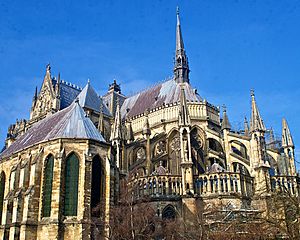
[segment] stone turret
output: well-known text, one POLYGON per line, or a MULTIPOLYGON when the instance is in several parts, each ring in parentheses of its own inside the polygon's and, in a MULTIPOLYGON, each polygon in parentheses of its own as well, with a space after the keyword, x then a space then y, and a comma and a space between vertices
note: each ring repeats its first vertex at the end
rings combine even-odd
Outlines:
POLYGON ((146 110, 145 115, 145 120, 144 125, 142 130, 144 137, 145 135, 146 141, 146 170, 147 174, 150 174, 151 170, 151 146, 150 141, 151 131, 148 116, 149 113, 148 110, 146 110))
POLYGON ((295 148, 291 133, 287 122, 285 118, 283 118, 282 121, 282 147, 284 151, 284 153, 288 160, 287 163, 288 167, 289 175, 296 175, 295 163, 295 159, 294 148, 295 148))
POLYGON ((223 106, 223 119, 221 124, 221 128, 222 132, 224 130, 229 130, 231 129, 231 125, 228 118, 226 108, 227 107, 223 106))
POLYGON ((121 93, 121 88, 120 83, 119 85, 115 79, 114 79, 112 84, 109 84, 109 88, 107 93, 103 96, 103 100, 112 115, 115 116, 117 108, 117 101, 119 101, 119 104, 121 107, 126 97, 121 93))
POLYGON ((112 129, 111 136, 110 140, 112 141, 112 145, 115 147, 116 151, 116 165, 118 169, 120 166, 121 161, 122 139, 122 124, 121 120, 120 105, 119 100, 118 98, 116 106, 116 110, 114 122, 112 129))
MULTIPOLYGON (((226 106, 224 104, 223 107, 223 119, 221 125, 221 130, 223 135, 224 145, 226 157, 226 159, 230 159, 230 145, 229 141, 228 134, 231 128, 231 127, 227 114, 226 106)), ((230 170, 230 165, 227 166, 228 170, 230 170)))
POLYGON ((60 85, 61 81, 60 78, 60 74, 59 72, 57 79, 55 87, 55 98, 53 102, 53 108, 56 112, 57 111, 60 109, 60 85))
POLYGON ((255 98, 254 92, 252 89, 251 94, 251 116, 250 125, 251 143, 251 147, 253 150, 253 154, 251 163, 254 168, 259 166, 265 163, 266 158, 265 157, 266 150, 265 139, 265 133, 266 129, 260 114, 255 98))
POLYGON ((105 137, 104 123, 103 108, 103 104, 100 104, 100 108, 98 122, 98 130, 102 135, 105 139, 105 137))
POLYGON ((245 136, 249 136, 250 130, 249 131, 249 126, 248 121, 246 116, 244 119, 244 134, 245 136))
POLYGON ((254 171, 255 179, 255 190, 258 195, 262 195, 267 194, 270 189, 270 177, 269 172, 270 166, 266 156, 266 150, 265 133, 266 129, 260 114, 255 98, 254 92, 255 91, 251 90, 251 113, 250 130, 251 138, 250 142, 251 150, 251 156, 250 165, 254 171))
POLYGON ((128 121, 127 128, 126 139, 127 143, 132 143, 130 142, 134 141, 134 137, 132 125, 131 121, 128 121))
POLYGON ((186 194, 194 193, 193 184, 193 173, 192 168, 193 166, 191 148, 191 139, 190 134, 191 128, 190 115, 189 115, 187 102, 185 94, 184 84, 181 85, 181 90, 179 110, 179 117, 178 121, 180 136, 181 161, 181 166, 183 186, 183 192, 186 196, 186 194))

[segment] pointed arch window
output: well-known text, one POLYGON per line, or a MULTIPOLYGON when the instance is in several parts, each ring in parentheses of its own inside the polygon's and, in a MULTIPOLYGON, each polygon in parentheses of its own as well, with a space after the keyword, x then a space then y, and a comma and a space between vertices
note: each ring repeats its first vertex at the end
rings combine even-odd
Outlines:
POLYGON ((49 155, 46 160, 45 163, 44 175, 43 188, 43 197, 42 212, 42 216, 45 217, 50 217, 51 211, 52 190, 53 175, 54 159, 53 155, 49 155))
POLYGON ((176 212, 174 207, 171 205, 166 206, 163 210, 162 215, 162 219, 165 220, 175 220, 176 216, 176 212))
POLYGON ((75 153, 71 153, 66 160, 65 171, 65 188, 64 215, 67 216, 77 216, 78 195, 78 186, 79 166, 79 160, 75 153))
POLYGON ((6 173, 2 172, 0 178, 0 224, 1 222, 2 217, 3 205, 4 198, 5 184, 5 174, 6 173))
POLYGON ((104 171, 103 167, 101 163, 101 159, 98 155, 93 158, 92 165, 92 174, 91 193, 91 216, 94 217, 100 217, 101 206, 101 202, 103 198, 104 192, 104 175, 104 171))

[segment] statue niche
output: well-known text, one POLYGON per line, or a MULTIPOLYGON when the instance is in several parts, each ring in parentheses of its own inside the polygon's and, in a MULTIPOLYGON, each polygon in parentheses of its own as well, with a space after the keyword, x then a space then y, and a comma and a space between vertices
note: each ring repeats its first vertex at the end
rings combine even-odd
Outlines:
POLYGON ((165 140, 160 140, 154 145, 153 154, 153 158, 152 160, 153 166, 152 170, 154 171, 161 166, 162 166, 165 168, 167 168, 167 163, 166 148, 166 144, 165 140))
POLYGON ((202 174, 204 173, 206 168, 205 163, 204 155, 205 143, 205 137, 204 135, 199 129, 195 128, 191 131, 191 144, 193 167, 193 174, 196 175, 202 174))
POLYGON ((176 130, 171 136, 170 139, 171 139, 169 143, 169 171, 171 174, 178 175, 181 173, 180 168, 180 141, 179 134, 176 130))
POLYGON ((165 154, 166 152, 166 145, 165 141, 161 140, 159 142, 155 144, 154 151, 154 157, 156 157, 156 158, 161 156, 165 154))
POLYGON ((137 162, 142 161, 146 159, 146 154, 145 149, 141 147, 141 148, 138 149, 136 153, 136 160, 137 162))

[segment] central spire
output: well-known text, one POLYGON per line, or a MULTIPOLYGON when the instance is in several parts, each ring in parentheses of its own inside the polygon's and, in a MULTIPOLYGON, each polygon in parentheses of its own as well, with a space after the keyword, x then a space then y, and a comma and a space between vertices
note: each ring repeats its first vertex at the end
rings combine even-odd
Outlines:
POLYGON ((179 9, 177 6, 177 17, 176 36, 176 50, 175 57, 174 72, 174 76, 177 83, 189 82, 189 72, 190 72, 188 63, 188 59, 185 52, 183 40, 181 31, 180 18, 179 13, 179 9))

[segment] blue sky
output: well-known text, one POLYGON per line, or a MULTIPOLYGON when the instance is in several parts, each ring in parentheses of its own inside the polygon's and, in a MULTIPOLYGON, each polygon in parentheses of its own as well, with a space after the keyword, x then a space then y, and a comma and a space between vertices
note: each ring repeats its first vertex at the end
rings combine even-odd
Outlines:
MULTIPOLYGON (((172 74, 175 43, 176 5, 180 7, 182 29, 186 50, 189 58, 191 71, 190 77, 192 85, 197 88, 201 96, 216 105, 226 104, 230 120, 235 127, 240 127, 245 116, 250 116, 250 89, 255 88, 256 98, 263 118, 268 128, 272 126, 280 136, 281 118, 285 115, 290 126, 296 146, 300 148, 300 133, 297 128, 300 122, 300 108, 299 104, 300 90, 299 80, 300 76, 300 5, 298 1, 266 0, 255 1, 247 0, 220 0, 158 1, 120 1, 109 0, 85 1, 34 1, 15 1, 1 0, 0 6, 0 140, 3 144, 8 125, 18 118, 28 118, 33 93, 36 85, 40 87, 45 71, 45 66, 49 61, 52 66, 52 74, 57 75, 60 71, 62 79, 84 87, 88 77, 101 95, 106 92, 109 83, 115 78, 120 82, 124 93, 131 94, 164 79, 172 74)), ((300 151, 296 148, 299 160, 300 151)))

